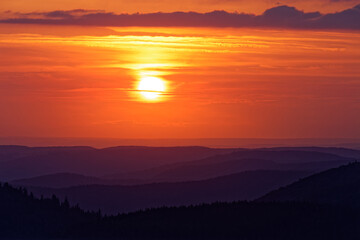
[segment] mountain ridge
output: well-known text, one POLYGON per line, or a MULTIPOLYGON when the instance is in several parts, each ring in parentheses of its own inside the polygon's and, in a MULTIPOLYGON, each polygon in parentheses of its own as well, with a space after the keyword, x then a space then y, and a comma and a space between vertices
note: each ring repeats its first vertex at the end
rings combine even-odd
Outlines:
POLYGON ((55 194, 61 199, 67 198, 71 204, 78 204, 86 210, 96 210, 100 209, 106 213, 126 212, 155 207, 188 205, 221 201, 226 201, 249 200, 258 198, 271 190, 288 184, 302 177, 309 175, 311 173, 298 171, 272 171, 260 170, 258 171, 250 171, 204 180, 199 181, 177 182, 173 183, 169 182, 162 182, 139 185, 125 186, 127 185, 95 185, 75 186, 67 188, 54 188, 28 187, 29 191, 33 192, 35 196, 51 196, 55 194))
POLYGON ((287 186, 272 191, 257 200, 260 201, 276 201, 280 202, 287 201, 303 201, 320 203, 348 205, 356 208, 360 208, 360 162, 353 162, 353 163, 321 172, 299 180, 287 186))

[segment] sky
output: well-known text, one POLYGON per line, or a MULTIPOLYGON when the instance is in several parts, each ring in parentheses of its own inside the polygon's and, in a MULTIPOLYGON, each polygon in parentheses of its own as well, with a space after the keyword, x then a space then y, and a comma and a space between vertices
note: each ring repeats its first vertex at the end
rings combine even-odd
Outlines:
POLYGON ((357 1, 255 1, 219 0, 186 1, 181 4, 173 0, 145 1, 138 0, 125 3, 121 1, 47 1, 3 0, 0 9, 0 112, 0 137, 50 137, 165 138, 358 138, 360 134, 360 23, 360 9, 357 1))
POLYGON ((285 0, 281 1, 277 0, 195 0, 184 0, 180 1, 176 0, 115 0, 50 0, 46 1, 40 0, 1 0, 0 11, 27 12, 37 12, 61 10, 83 9, 104 10, 108 12, 123 13, 136 13, 165 12, 186 11, 207 12, 215 10, 223 10, 231 12, 261 13, 267 9, 273 7, 280 5, 290 5, 306 11, 313 11, 330 12, 341 11, 354 6, 360 3, 358 0, 285 0))

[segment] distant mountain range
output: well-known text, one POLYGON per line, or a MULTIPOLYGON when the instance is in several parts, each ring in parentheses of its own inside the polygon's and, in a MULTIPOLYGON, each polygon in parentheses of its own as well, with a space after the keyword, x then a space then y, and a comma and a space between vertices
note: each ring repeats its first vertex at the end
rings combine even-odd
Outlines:
POLYGON ((64 172, 93 176, 100 176, 138 170, 160 166, 166 164, 174 163, 184 161, 189 161, 201 159, 218 154, 223 154, 235 151, 232 149, 214 149, 202 147, 125 147, 116 147, 101 149, 97 149, 89 147, 37 147, 33 148, 21 146, 0 146, 0 180, 6 180, 19 179, 64 172))
POLYGON ((167 181, 185 181, 198 180, 226 175, 244 171, 257 170, 287 170, 316 172, 339 166, 351 162, 356 161, 356 158, 345 157, 325 152, 310 151, 288 150, 276 150, 269 149, 265 150, 259 149, 252 150, 246 149, 242 149, 231 153, 213 156, 199 160, 182 162, 141 171, 131 173, 127 175, 123 174, 112 175, 107 177, 114 179, 119 179, 123 177, 139 179, 147 179, 154 182, 167 181))
POLYGON ((112 214, 120 212, 128 212, 142 209, 166 206, 176 206, 225 201, 229 202, 243 200, 251 200, 259 197, 270 191, 279 187, 284 186, 297 180, 302 177, 308 176, 309 172, 289 171, 263 171, 259 170, 239 173, 207 180, 171 183, 159 183, 131 186, 117 186, 91 185, 57 189, 51 188, 28 187, 28 189, 37 196, 45 196, 50 197, 54 194, 61 199, 67 197, 71 204, 79 204, 80 207, 86 210, 96 210, 101 209, 103 213, 112 214))
POLYGON ((26 186, 38 196, 50 196, 54 193, 62 199, 68 198, 71 203, 78 204, 86 210, 95 210, 100 209, 107 213, 128 212, 152 207, 169 206, 175 206, 224 201, 253 200, 279 187, 284 186, 312 174, 353 162, 360 158, 360 151, 341 148, 324 148, 314 147, 250 149, 215 149, 199 147, 173 147, 169 148, 147 147, 118 147, 102 149, 96 149, 88 147, 57 147, 31 148, 20 146, 0 146, 0 179, 16 178, 11 183, 17 186, 26 186))
POLYGON ((91 146, 97 148, 106 148, 116 146, 145 146, 160 147, 187 146, 201 146, 213 148, 249 148, 253 149, 258 148, 289 147, 315 146, 322 147, 338 147, 356 149, 360 150, 360 138, 288 138, 235 138, 183 138, 179 139, 175 138, 149 139, 142 139, 106 138, 76 138, 72 137, 64 138, 28 137, 0 137, 0 145, 19 145, 39 147, 46 146, 91 146))
POLYGON ((148 182, 147 180, 135 179, 109 179, 87 176, 79 174, 67 173, 58 173, 45 175, 29 178, 25 178, 11 181, 11 184, 18 186, 42 187, 51 188, 65 188, 74 186, 93 185, 133 185, 144 184, 148 182))
MULTIPOLYGON (((48 175, 63 173, 82 175, 99 178, 79 181, 75 179, 72 185, 69 176, 63 181, 68 183, 62 186, 75 186, 79 184, 136 184, 158 182, 172 182, 201 180, 251 170, 298 170, 315 172, 342 165, 357 160, 360 156, 360 151, 356 150, 340 148, 318 148, 314 147, 292 148, 246 149, 215 149, 200 147, 118 147, 99 149, 88 147, 37 147, 33 148, 21 146, 0 146, 0 180, 17 180, 22 179, 23 184, 28 185, 24 179, 48 175)), ((55 175, 49 182, 60 177, 55 175)), ((45 186, 55 186, 50 184, 45 186)))
POLYGON ((355 149, 336 147, 274 147, 272 148, 260 148, 257 150, 274 151, 301 151, 314 152, 327 153, 336 155, 344 157, 355 158, 360 159, 360 151, 359 149, 355 149))

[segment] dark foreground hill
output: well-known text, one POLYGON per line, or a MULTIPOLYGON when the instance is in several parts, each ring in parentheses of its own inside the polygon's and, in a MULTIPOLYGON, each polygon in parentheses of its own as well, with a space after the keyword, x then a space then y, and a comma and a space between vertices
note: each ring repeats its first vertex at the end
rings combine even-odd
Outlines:
POLYGON ((53 188, 44 188, 28 187, 37 196, 50 196, 54 194, 58 196, 62 199, 68 198, 69 202, 73 204, 78 204, 83 208, 87 210, 96 210, 100 209, 105 213, 110 213, 127 212, 141 209, 165 206, 175 206, 226 201, 251 200, 259 197, 274 189, 291 183, 302 177, 308 176, 309 172, 297 171, 272 171, 261 170, 257 171, 249 171, 201 181, 195 181, 171 183, 159 183, 130 186, 91 185, 57 189, 53 188))
POLYGON ((25 189, 16 189, 7 184, 0 184, 0 239, 14 238, 19 239, 33 239, 45 237, 52 238, 67 236, 73 231, 74 226, 79 229, 95 221, 99 216, 95 214, 86 213, 77 207, 69 207, 68 202, 64 201, 62 204, 54 195, 52 198, 42 199, 36 199, 33 195, 28 193, 25 189))
POLYGON ((334 204, 341 204, 360 208, 360 163, 357 162, 316 174, 298 181, 283 188, 273 191, 258 200, 265 201, 303 201, 334 204))
POLYGON ((154 209, 116 216, 104 217, 97 213, 87 213, 76 207, 70 207, 66 201, 62 203, 55 197, 48 199, 36 199, 23 190, 15 189, 8 185, 0 185, 0 239, 168 239, 227 239, 254 240, 258 239, 265 240, 301 240, 305 239, 310 240, 320 239, 337 240, 341 239, 352 240, 358 239, 360 233, 358 212, 350 208, 340 207, 336 208, 331 206, 307 203, 261 203, 247 202, 217 203, 186 207, 154 209))

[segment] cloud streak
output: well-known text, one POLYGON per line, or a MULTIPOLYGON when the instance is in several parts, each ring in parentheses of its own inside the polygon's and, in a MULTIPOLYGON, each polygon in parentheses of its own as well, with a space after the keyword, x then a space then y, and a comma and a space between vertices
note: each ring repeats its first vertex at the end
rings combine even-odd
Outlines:
POLYGON ((340 12, 325 14, 318 12, 304 12, 292 7, 284 5, 276 7, 266 10, 263 14, 259 15, 240 13, 231 13, 224 11, 215 11, 207 13, 187 12, 159 13, 133 14, 117 14, 108 12, 85 10, 80 9, 69 11, 58 11, 38 13, 17 13, 15 17, 1 19, 0 23, 64 25, 99 26, 139 26, 174 27, 178 26, 185 27, 259 27, 280 28, 303 29, 339 29, 360 30, 360 4, 354 7, 340 12))

